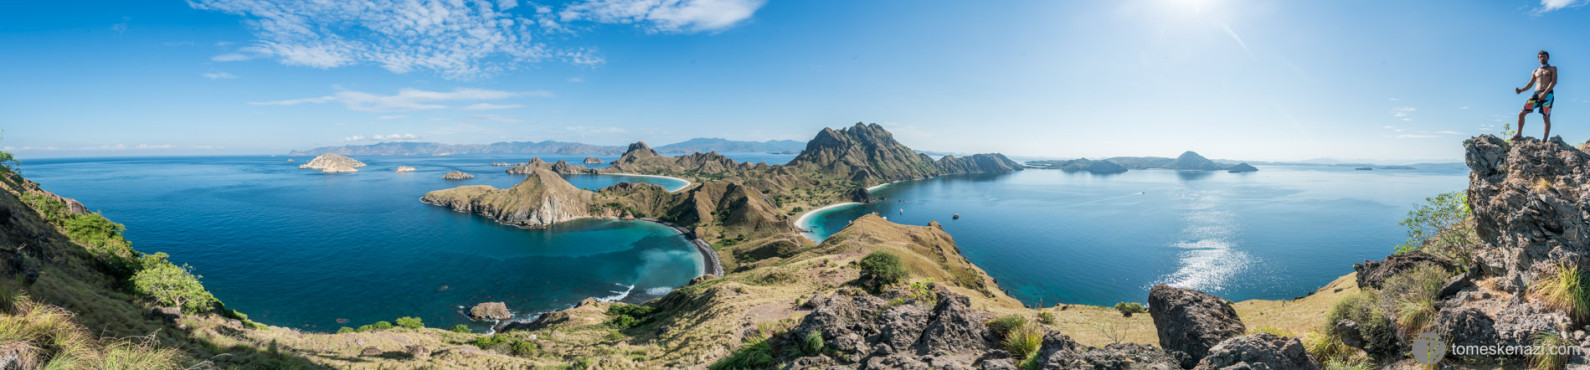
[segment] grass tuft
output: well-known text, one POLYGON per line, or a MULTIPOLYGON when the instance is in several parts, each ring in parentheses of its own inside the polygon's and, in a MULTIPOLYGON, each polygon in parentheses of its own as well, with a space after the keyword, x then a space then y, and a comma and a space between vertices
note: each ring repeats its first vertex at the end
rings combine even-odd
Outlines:
POLYGON ((1530 357, 1530 368, 1537 370, 1555 370, 1564 369, 1569 359, 1569 353, 1556 353, 1565 348, 1577 346, 1574 342, 1555 333, 1543 332, 1535 336, 1533 343, 1540 351, 1530 357))
POLYGON ((1037 325, 1025 324, 1012 330, 1005 335, 1002 343, 1005 349, 1016 357, 1024 362, 1037 354, 1041 346, 1044 333, 1041 327, 1037 325))
POLYGON ((1537 281, 1528 291, 1530 298, 1541 302, 1547 306, 1561 310, 1568 314, 1577 322, 1583 322, 1590 317, 1590 285, 1585 282, 1585 276, 1577 266, 1566 264, 1558 264, 1555 272, 1537 281))

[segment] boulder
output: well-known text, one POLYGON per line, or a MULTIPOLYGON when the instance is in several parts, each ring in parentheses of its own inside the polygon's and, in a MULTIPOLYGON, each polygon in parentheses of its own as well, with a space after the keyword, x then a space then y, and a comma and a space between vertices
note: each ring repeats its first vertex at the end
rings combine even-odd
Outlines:
POLYGON ((1152 287, 1148 298, 1149 312, 1157 329, 1160 346, 1168 352, 1180 352, 1186 357, 1178 356, 1183 368, 1191 368, 1208 353, 1209 349, 1227 339, 1241 335, 1246 332, 1246 328, 1238 317, 1233 307, 1224 299, 1198 291, 1160 284, 1152 287))
POLYGON ((1380 288, 1384 281, 1404 271, 1409 271, 1421 264, 1433 264, 1452 272, 1457 271, 1457 266, 1450 261, 1436 257, 1420 251, 1393 254, 1380 261, 1367 261, 1354 265, 1354 269, 1357 273, 1357 283, 1360 288, 1380 288))
POLYGON ((360 353, 360 357, 370 357, 381 356, 384 352, 372 346, 373 347, 367 347, 363 349, 360 353))
POLYGON ((1486 315, 1480 310, 1473 307, 1458 306, 1444 308, 1438 312, 1434 320, 1435 334, 1452 345, 1482 345, 1487 346, 1499 344, 1499 336, 1495 328, 1495 323, 1492 318, 1486 315))
POLYGON ((852 189, 844 194, 844 197, 850 201, 860 203, 870 203, 878 200, 870 194, 869 190, 863 187, 858 187, 852 189))
POLYGON ((431 354, 431 350, 424 346, 418 345, 410 345, 405 348, 405 353, 409 355, 412 359, 424 359, 429 358, 431 354))
POLYGON ((1590 203, 1583 200, 1590 197, 1590 155, 1565 143, 1558 136, 1545 141, 1525 137, 1510 143, 1490 135, 1482 135, 1464 141, 1466 163, 1471 170, 1466 200, 1472 211, 1476 233, 1482 244, 1475 257, 1485 263, 1487 271, 1501 276, 1496 287, 1511 292, 1522 292, 1540 275, 1552 272, 1558 264, 1584 265, 1590 251, 1590 203))
POLYGON ((1545 332, 1555 333, 1564 331, 1570 328, 1570 321, 1567 315, 1559 310, 1546 308, 1536 301, 1524 301, 1515 295, 1503 310, 1494 317, 1494 329, 1499 339, 1506 345, 1531 345, 1538 334, 1545 332))
POLYGON ((476 305, 469 310, 469 317, 473 320, 495 320, 497 321, 508 320, 512 318, 512 314, 503 302, 484 302, 476 305))
POLYGON ((1148 345, 1133 343, 1115 343, 1099 348, 1091 349, 1081 354, 1081 359, 1096 370, 1169 370, 1181 368, 1179 361, 1161 348, 1148 345))
POLYGON ((993 318, 990 314, 972 309, 968 297, 951 293, 941 287, 934 287, 940 298, 932 313, 932 317, 921 334, 917 347, 919 353, 954 352, 972 350, 981 351, 987 348, 987 344, 991 335, 985 323, 993 318))
POLYGON ((1271 369, 1296 369, 1303 370, 1320 368, 1311 358, 1302 343, 1296 338, 1284 337, 1269 333, 1257 333, 1225 340, 1209 350, 1209 354, 1198 363, 1196 370, 1236 369, 1252 369, 1256 370, 1271 369))

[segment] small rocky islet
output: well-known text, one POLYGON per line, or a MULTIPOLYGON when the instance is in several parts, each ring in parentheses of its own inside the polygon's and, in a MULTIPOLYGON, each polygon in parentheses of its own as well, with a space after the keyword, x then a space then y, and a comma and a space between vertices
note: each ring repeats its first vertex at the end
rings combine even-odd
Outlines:
POLYGON ((318 156, 306 163, 299 166, 300 169, 313 169, 322 171, 324 173, 335 173, 358 172, 357 168, 366 166, 365 163, 338 154, 330 153, 326 153, 318 156))
POLYGON ((462 180, 473 179, 475 176, 471 174, 456 170, 447 173, 442 176, 443 179, 448 180, 462 180))

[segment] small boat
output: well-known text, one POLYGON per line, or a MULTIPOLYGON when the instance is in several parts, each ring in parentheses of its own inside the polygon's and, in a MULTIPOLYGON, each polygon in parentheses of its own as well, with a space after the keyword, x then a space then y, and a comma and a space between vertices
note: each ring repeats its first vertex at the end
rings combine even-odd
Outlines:
POLYGON ((903 209, 900 209, 899 211, 900 212, 898 213, 903 215, 903 209))
POLYGON ((953 215, 952 219, 957 220, 961 217, 960 216, 959 214, 954 214, 956 215, 953 215))

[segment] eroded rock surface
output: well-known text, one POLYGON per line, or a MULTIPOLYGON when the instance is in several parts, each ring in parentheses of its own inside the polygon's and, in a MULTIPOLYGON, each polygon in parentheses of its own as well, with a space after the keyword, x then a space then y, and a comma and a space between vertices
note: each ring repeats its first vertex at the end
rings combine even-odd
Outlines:
POLYGON ((1224 340, 1244 334, 1247 330, 1231 305, 1224 299, 1198 291, 1159 284, 1150 289, 1148 314, 1153 318, 1161 347, 1170 352, 1179 352, 1185 356, 1178 355, 1184 368, 1191 368, 1215 346, 1224 340))
POLYGON ((1203 358, 1194 369, 1198 370, 1237 369, 1251 369, 1255 370, 1270 369, 1293 369, 1304 370, 1320 369, 1306 351, 1302 343, 1296 338, 1278 336, 1270 333, 1257 333, 1226 340, 1210 349, 1208 356, 1203 358))
POLYGON ((1539 276, 1553 271, 1556 265, 1564 263, 1583 266, 1590 248, 1590 155, 1565 143, 1558 137, 1545 141, 1526 137, 1509 143, 1489 134, 1465 140, 1465 161, 1471 170, 1467 201, 1473 212, 1476 233, 1483 245, 1477 256, 1489 271, 1503 278, 1496 284, 1499 288, 1514 292, 1522 291, 1539 276))

